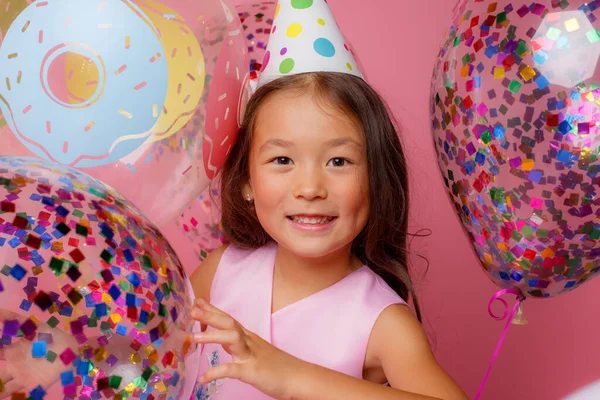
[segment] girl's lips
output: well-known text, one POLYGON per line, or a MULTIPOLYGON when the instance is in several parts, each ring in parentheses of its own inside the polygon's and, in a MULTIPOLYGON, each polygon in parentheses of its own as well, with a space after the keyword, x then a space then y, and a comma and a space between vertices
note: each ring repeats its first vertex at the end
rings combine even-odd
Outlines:
POLYGON ((329 217, 334 218, 337 216, 325 214, 292 214, 294 215, 289 215, 288 218, 292 217, 305 218, 324 218, 329 217))

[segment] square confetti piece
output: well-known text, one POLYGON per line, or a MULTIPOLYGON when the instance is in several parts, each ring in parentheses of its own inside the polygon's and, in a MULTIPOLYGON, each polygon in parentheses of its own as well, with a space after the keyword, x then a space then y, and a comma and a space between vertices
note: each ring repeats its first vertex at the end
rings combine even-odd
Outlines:
POLYGON ((48 351, 45 358, 47 358, 45 359, 51 363, 54 363, 57 357, 57 354, 52 351, 48 350, 48 351))
POLYGON ((62 234, 63 235, 67 235, 71 230, 67 225, 61 222, 56 226, 56 230, 62 234))
POLYGON ((600 40, 600 34, 597 29, 592 29, 594 30, 591 30, 586 33, 586 37, 590 43, 594 43, 600 40))
POLYGON ((534 160, 529 159, 526 159, 522 160, 522 169, 525 171, 529 171, 532 169, 533 169, 534 164, 534 160))
POLYGON ((532 67, 528 66, 527 66, 521 70, 520 73, 520 74, 524 81, 528 81, 533 78, 536 74, 534 69, 532 67))
POLYGON ((41 291, 35 296, 34 302, 42 311, 46 311, 52 304, 52 300, 50 296, 46 293, 41 291))
POLYGON ((67 348, 61 353, 59 357, 63 363, 64 365, 68 365, 72 363, 76 358, 76 356, 74 352, 69 348, 67 348))
POLYGON ((95 308, 96 316, 100 318, 108 315, 107 309, 107 305, 104 303, 99 303, 101 304, 96 304, 95 308))
POLYGON ((18 264, 17 264, 10 269, 10 275, 14 278, 19 281, 21 281, 26 274, 27 272, 25 269, 18 264))
POLYGON ((66 371, 62 373, 61 373, 60 377, 62 385, 65 386, 75 382, 75 378, 73 372, 71 371, 66 371))
POLYGON ((35 358, 43 358, 46 356, 47 352, 47 343, 43 341, 34 341, 32 345, 32 357, 35 358))
POLYGON ((91 366, 90 362, 86 361, 79 361, 77 364, 77 374, 81 376, 83 376, 87 375, 90 370, 91 366))
POLYGON ((538 170, 534 170, 532 169, 529 174, 528 177, 529 180, 533 182, 539 183, 539 182, 543 175, 542 171, 538 170))
POLYGON ((38 333, 38 340, 41 341, 48 343, 46 344, 51 344, 53 343, 53 339, 52 334, 48 333, 45 333, 41 332, 43 333, 38 333))
POLYGON ((111 354, 105 361, 108 365, 112 367, 116 365, 119 361, 119 359, 115 356, 111 354))
POLYGON ((508 89, 515 94, 518 93, 522 86, 522 85, 519 81, 515 80, 512 80, 509 85, 508 89))
POLYGON ((119 376, 111 376, 109 379, 109 387, 113 389, 118 389, 121 384, 122 378, 119 376))
POLYGON ((69 266, 71 267, 67 270, 66 275, 74 282, 76 282, 82 275, 82 274, 77 267, 73 266, 69 266))
POLYGON ((59 324, 59 320, 55 317, 54 316, 50 317, 46 323, 51 327, 54 328, 59 324))
POLYGON ((15 337, 19 331, 20 325, 18 320, 5 320, 4 322, 3 331, 3 335, 6 336, 11 337, 15 337))
POLYGON ((493 77, 497 80, 503 79, 505 75, 505 71, 503 67, 494 67, 493 77))
POLYGON ((42 400, 46 394, 45 390, 40 386, 38 385, 35 389, 30 392, 30 394, 29 398, 33 400, 42 400))

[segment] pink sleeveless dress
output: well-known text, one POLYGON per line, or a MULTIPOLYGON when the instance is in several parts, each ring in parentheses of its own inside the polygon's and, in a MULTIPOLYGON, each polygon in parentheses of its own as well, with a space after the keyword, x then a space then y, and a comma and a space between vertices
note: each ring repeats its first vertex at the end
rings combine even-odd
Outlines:
MULTIPOLYGON (((225 250, 214 277, 210 293, 211 304, 229 314, 246 328, 277 347, 300 359, 362 379, 363 368, 369 337, 377 318, 386 307, 393 304, 407 304, 387 284, 384 280, 366 266, 361 267, 333 285, 285 307, 271 314, 273 273, 277 244, 271 243, 259 249, 245 250, 230 246, 225 250)), ((192 399, 209 400, 266 400, 271 398, 248 384, 232 379, 224 379, 196 386, 192 399)), ((219 364, 231 362, 231 357, 220 345, 206 344, 200 354, 200 377, 207 369, 219 364)))

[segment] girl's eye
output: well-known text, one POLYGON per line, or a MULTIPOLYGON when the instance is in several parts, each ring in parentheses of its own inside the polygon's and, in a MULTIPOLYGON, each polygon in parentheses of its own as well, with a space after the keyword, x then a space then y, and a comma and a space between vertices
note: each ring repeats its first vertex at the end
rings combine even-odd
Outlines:
POLYGON ((334 158, 330 160, 328 164, 329 165, 336 167, 342 167, 348 164, 349 162, 349 161, 343 158, 334 158))
POLYGON ((278 157, 271 161, 274 162, 275 164, 282 165, 288 165, 292 162, 290 158, 286 157, 278 157))

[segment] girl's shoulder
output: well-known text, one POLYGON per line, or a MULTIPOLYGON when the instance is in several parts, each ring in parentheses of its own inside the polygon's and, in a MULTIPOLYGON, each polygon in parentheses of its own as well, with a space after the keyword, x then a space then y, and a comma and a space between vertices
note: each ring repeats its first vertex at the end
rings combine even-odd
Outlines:
POLYGON ((276 250, 276 245, 271 242, 261 247, 255 248, 241 248, 234 245, 223 245, 210 253, 191 275, 190 280, 196 298, 202 298, 210 302, 211 289, 216 281, 215 278, 218 274, 222 279, 224 274, 227 276, 237 276, 243 270, 248 271, 248 268, 253 266, 257 267, 267 260, 272 260, 276 250), (226 268, 218 273, 220 264, 225 264, 226 268))
POLYGON ((222 257, 225 251, 228 247, 228 245, 223 245, 210 253, 191 275, 190 280, 196 298, 202 298, 208 302, 210 302, 210 293, 213 280, 222 257))

